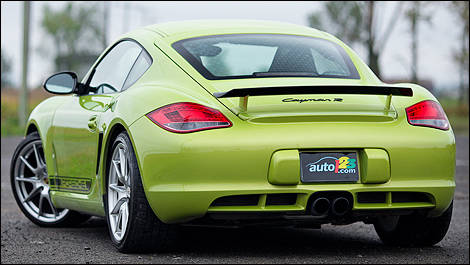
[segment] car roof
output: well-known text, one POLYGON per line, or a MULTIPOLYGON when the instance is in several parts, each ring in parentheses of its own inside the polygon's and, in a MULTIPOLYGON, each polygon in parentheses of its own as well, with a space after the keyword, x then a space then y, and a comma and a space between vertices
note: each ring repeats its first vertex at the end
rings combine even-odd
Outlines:
POLYGON ((285 34, 302 35, 327 38, 330 35, 318 30, 312 28, 284 22, 260 20, 220 19, 214 19, 210 20, 193 20, 169 22, 151 25, 144 28, 156 32, 163 38, 171 39, 173 41, 194 37, 209 35, 229 34, 252 33, 285 34))

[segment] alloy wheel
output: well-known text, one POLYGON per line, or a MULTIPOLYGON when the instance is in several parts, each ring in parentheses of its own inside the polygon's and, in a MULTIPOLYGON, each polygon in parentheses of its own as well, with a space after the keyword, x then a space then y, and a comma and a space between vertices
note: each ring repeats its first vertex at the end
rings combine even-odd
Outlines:
POLYGON ((40 221, 48 223, 56 222, 62 219, 68 213, 69 209, 57 209, 53 204, 50 195, 50 191, 49 180, 41 140, 36 140, 27 144, 20 152, 15 163, 14 175, 15 187, 15 191, 20 202, 28 213, 33 217, 40 221))
POLYGON ((115 146, 112 157, 108 181, 108 216, 112 234, 116 241, 120 241, 124 237, 127 227, 129 219, 129 203, 131 191, 130 182, 130 177, 129 162, 127 154, 127 146, 121 142, 115 146))

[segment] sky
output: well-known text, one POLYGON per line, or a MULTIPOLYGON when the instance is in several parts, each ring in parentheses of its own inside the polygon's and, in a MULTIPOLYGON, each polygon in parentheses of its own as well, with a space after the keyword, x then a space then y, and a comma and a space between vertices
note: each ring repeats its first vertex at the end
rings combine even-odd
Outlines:
MULTIPOLYGON (((123 33, 147 25, 172 21, 199 19, 256 19, 281 21, 308 26, 308 15, 313 12, 321 10, 324 3, 320 1, 239 1, 187 1, 167 1, 143 2, 112 1, 99 3, 100 8, 106 6, 109 12, 108 44, 112 43, 123 33)), ((432 8, 432 19, 430 24, 424 23, 420 24, 419 40, 419 53, 418 74, 421 79, 427 79, 432 81, 436 90, 443 90, 449 87, 457 86, 459 81, 458 68, 452 60, 452 51, 458 48, 461 26, 455 16, 445 7, 448 3, 440 2, 432 8)), ((398 79, 409 79, 411 64, 411 36, 409 32, 409 24, 402 13, 382 52, 380 62, 382 70, 383 80, 398 79)), ((39 50, 48 48, 49 39, 40 26, 44 5, 49 5, 54 9, 61 9, 66 2, 57 1, 51 2, 39 2, 33 1, 31 5, 30 55, 30 64, 28 76, 28 87, 37 87, 49 76, 54 73, 53 65, 50 58, 46 58, 39 50)), ((1 1, 1 38, 2 56, 6 55, 13 62, 12 77, 14 83, 20 86, 21 74, 23 22, 23 2, 1 1)), ((397 2, 379 2, 377 6, 376 18, 378 19, 377 30, 379 35, 383 33, 397 2)), ((362 59, 367 63, 367 55, 366 50, 352 46, 362 59)))

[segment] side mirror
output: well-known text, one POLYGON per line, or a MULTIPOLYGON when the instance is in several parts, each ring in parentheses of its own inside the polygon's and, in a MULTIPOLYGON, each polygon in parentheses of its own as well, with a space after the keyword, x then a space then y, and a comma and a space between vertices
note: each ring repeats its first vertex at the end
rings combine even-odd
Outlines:
POLYGON ((71 72, 62 72, 53 75, 46 80, 43 86, 44 86, 45 90, 51 93, 56 94, 68 94, 73 93, 75 89, 77 86, 77 76, 75 73, 71 72))

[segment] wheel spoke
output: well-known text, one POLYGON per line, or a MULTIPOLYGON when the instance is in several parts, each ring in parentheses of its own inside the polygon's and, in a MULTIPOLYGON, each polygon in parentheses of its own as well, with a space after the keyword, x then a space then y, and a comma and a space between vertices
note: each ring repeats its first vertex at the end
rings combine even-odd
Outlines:
POLYGON ((119 211, 119 212, 116 223, 116 233, 121 232, 121 228, 119 226, 121 222, 122 218, 122 211, 119 211))
POLYGON ((33 147, 34 151, 37 164, 37 168, 43 167, 42 159, 41 158, 38 152, 35 144, 33 144, 33 147))
POLYGON ((119 180, 123 179, 122 178, 121 172, 120 171, 120 167, 116 164, 121 162, 114 160, 112 160, 113 164, 115 168, 115 170, 119 180))
POLYGON ((39 199, 39 203, 38 208, 39 209, 38 214, 38 219, 43 213, 43 204, 44 196, 41 195, 39 199))
POLYGON ((127 227, 128 219, 128 201, 127 201, 123 204, 122 209, 122 216, 121 221, 122 219, 122 224, 121 228, 123 232, 125 232, 127 227))
POLYGON ((126 179, 127 173, 127 164, 125 154, 123 149, 119 149, 119 155, 121 172, 120 177, 121 175, 120 181, 127 186, 127 177, 126 179))
POLYGON ((120 213, 121 206, 125 203, 129 202, 128 201, 128 198, 126 197, 122 198, 116 203, 116 204, 110 214, 114 214, 113 215, 120 213))
POLYGON ((110 183, 109 188, 119 193, 125 194, 126 193, 126 189, 123 187, 121 187, 116 184, 111 184, 110 183))
POLYGON ((54 215, 57 216, 58 214, 57 210, 54 206, 51 200, 50 196, 46 196, 46 198, 52 210, 54 215))
POLYGON ((31 166, 23 156, 21 156, 19 157, 28 168, 35 174, 36 174, 36 169, 31 166))
POLYGON ((36 187, 23 201, 23 202, 27 202, 29 201, 42 191, 42 187, 36 187))
POLYGON ((20 177, 16 177, 15 180, 18 181, 24 182, 35 183, 39 181, 39 179, 35 178, 28 178, 20 177))
POLYGON ((129 182, 129 178, 127 172, 126 173, 123 177, 123 179, 122 177, 123 181, 120 181, 127 187, 131 186, 130 185, 129 182))

